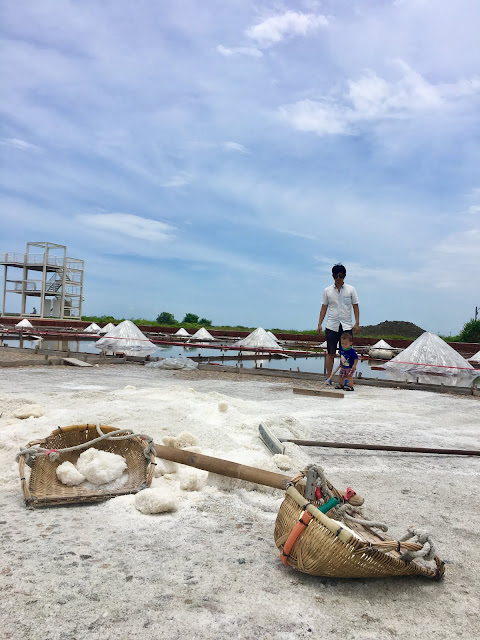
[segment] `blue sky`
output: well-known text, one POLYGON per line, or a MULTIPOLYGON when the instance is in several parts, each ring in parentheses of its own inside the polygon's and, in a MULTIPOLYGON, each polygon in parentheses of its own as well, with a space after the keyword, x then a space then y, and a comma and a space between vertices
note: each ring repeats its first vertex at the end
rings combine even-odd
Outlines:
POLYGON ((278 2, 239 0, 103 0, 38 0, 29 3, 0 0, 1 74, 2 98, 0 102, 1 206, 0 251, 24 251, 27 241, 46 241, 67 245, 69 256, 85 260, 84 314, 152 318, 167 310, 180 319, 189 311, 223 324, 305 329, 316 327, 323 288, 331 283, 331 266, 340 260, 347 268, 347 282, 358 288, 362 325, 402 319, 443 334, 457 334, 480 303, 480 51, 478 44, 480 5, 476 0, 439 3, 433 0, 354 0, 278 2))

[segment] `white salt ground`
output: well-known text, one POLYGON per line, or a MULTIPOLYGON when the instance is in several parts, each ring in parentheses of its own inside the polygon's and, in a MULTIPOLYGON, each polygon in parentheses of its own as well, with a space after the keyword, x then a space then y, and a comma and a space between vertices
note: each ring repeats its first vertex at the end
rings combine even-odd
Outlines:
POLYGON ((437 447, 479 449, 479 399, 362 386, 342 400, 292 395, 290 385, 246 379, 202 379, 202 372, 176 372, 125 365, 117 368, 80 369, 30 368, 0 370, 0 553, 0 626, 3 638, 17 640, 57 640, 178 639, 187 633, 195 638, 294 640, 302 638, 354 640, 479 638, 478 608, 480 549, 479 458, 327 449, 308 449, 286 444, 294 473, 309 461, 319 462, 338 489, 349 485, 365 496, 368 516, 389 523, 391 536, 400 537, 411 523, 432 531, 439 555, 447 562, 445 579, 440 584, 419 578, 401 578, 349 580, 316 578, 282 566, 272 537, 282 492, 208 474, 178 464, 153 480, 152 489, 162 489, 178 510, 146 516, 135 507, 136 495, 126 495, 98 504, 27 511, 23 502, 15 454, 26 443, 47 436, 56 426, 100 422, 152 435, 157 443, 185 432, 194 435, 203 453, 279 472, 271 455, 257 436, 260 421, 281 437, 437 447), (45 409, 39 418, 16 419, 17 410, 28 403, 45 409), (228 413, 218 411, 219 401, 228 403, 228 413))

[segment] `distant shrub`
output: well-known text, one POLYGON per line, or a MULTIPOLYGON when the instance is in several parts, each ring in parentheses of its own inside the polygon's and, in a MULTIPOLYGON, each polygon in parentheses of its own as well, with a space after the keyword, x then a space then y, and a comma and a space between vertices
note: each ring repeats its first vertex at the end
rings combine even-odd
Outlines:
POLYGON ((464 342, 476 343, 480 342, 480 320, 471 319, 464 326, 459 336, 459 341, 464 342))
POLYGON ((188 323, 197 324, 199 320, 199 316, 195 314, 191 313, 186 313, 184 318, 181 323, 188 323))
POLYGON ((157 323, 161 325, 172 325, 177 324, 177 322, 173 314, 172 313, 163 311, 158 316, 156 320, 157 323))

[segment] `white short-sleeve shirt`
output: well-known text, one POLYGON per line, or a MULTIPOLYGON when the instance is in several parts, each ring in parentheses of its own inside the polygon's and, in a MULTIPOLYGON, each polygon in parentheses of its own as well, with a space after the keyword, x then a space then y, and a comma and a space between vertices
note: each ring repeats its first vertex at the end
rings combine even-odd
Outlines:
POLYGON ((357 293, 354 287, 347 284, 343 284, 339 292, 335 285, 328 286, 323 292, 322 305, 328 305, 326 328, 335 331, 339 331, 339 325, 342 324, 342 329, 347 330, 352 329, 352 304, 358 304, 358 298, 357 293))

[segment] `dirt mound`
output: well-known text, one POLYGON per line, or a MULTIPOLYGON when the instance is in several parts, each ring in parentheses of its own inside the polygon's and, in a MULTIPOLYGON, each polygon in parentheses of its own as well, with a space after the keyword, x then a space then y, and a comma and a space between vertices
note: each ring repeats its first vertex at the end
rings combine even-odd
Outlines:
POLYGON ((358 336, 382 337, 387 336, 400 336, 408 338, 418 338, 425 330, 410 322, 402 321, 385 321, 376 325, 361 326, 358 336))

